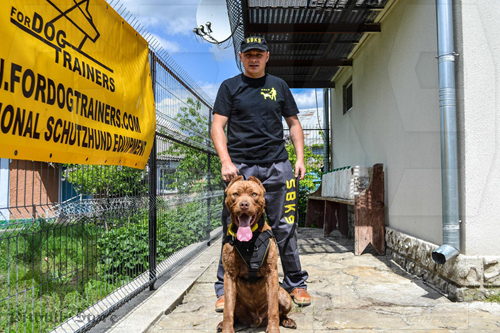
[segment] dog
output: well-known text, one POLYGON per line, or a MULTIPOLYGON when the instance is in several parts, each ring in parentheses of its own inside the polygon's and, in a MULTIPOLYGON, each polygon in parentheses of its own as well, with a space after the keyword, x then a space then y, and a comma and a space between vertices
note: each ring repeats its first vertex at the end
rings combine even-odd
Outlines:
POLYGON ((228 234, 223 247, 222 260, 225 270, 224 281, 225 299, 223 315, 223 320, 217 327, 217 332, 230 333, 234 332, 234 325, 235 321, 254 327, 260 327, 267 324, 267 333, 279 333, 279 323, 288 328, 297 328, 294 320, 287 317, 293 306, 292 297, 279 285, 278 270, 278 251, 272 234, 271 227, 262 219, 265 208, 265 188, 259 180, 252 176, 245 181, 242 176, 237 176, 227 185, 225 203, 230 213, 231 224, 228 228, 228 234), (266 247, 266 254, 260 263, 255 261, 256 254, 243 253, 257 251, 259 247, 266 247), (267 243, 261 240, 265 238, 269 239, 267 243), (251 262, 250 266, 246 262, 251 262))

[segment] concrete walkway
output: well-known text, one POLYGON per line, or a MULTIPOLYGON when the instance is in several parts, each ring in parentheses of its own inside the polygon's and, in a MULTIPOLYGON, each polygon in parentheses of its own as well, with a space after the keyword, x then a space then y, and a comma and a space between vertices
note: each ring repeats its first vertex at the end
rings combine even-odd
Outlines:
MULTIPOLYGON (((386 257, 367 253, 360 256, 353 256, 353 240, 332 236, 324 238, 320 229, 302 229, 298 232, 302 266, 309 272, 308 289, 312 297, 312 305, 304 308, 295 307, 290 315, 298 324, 297 330, 281 328, 281 332, 331 332, 335 331, 358 332, 374 331, 379 332, 500 332, 500 304, 479 302, 469 303, 453 303, 420 280, 408 275, 386 257)), ((185 269, 191 270, 201 266, 200 276, 190 284, 184 281, 184 285, 189 285, 189 291, 176 303, 149 305, 150 321, 142 316, 135 319, 133 314, 121 321, 122 327, 128 327, 128 332, 144 332, 153 333, 182 332, 187 333, 214 332, 217 325, 222 319, 222 314, 214 312, 215 295, 213 285, 215 279, 220 246, 218 241, 196 260, 185 269), (130 330, 134 320, 140 320, 145 330, 130 330)), ((252 329, 242 326, 237 326, 236 332, 265 332, 265 328, 252 329)), ((169 294, 168 285, 164 285, 156 292, 169 294)))

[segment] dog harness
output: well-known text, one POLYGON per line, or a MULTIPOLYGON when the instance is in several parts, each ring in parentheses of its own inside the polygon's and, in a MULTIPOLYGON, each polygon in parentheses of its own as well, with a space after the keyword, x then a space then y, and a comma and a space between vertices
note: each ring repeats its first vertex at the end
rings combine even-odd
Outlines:
POLYGON ((228 229, 228 234, 223 242, 233 245, 249 269, 249 277, 245 281, 251 282, 255 282, 262 278, 257 276, 258 271, 265 261, 270 247, 270 239, 274 237, 271 229, 261 232, 257 231, 259 225, 255 224, 252 228, 253 235, 251 240, 247 242, 240 242, 236 237, 236 232, 231 229, 235 226, 231 223, 228 229))

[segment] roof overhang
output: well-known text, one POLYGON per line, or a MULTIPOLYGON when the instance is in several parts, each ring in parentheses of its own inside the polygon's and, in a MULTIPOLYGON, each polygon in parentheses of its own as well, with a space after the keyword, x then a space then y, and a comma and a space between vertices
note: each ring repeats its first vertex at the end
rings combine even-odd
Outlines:
POLYGON ((234 32, 233 41, 236 61, 239 67, 243 71, 238 55, 240 43, 246 37, 256 35, 266 37, 271 57, 267 65, 267 72, 284 79, 291 88, 329 88, 334 87, 333 80, 339 69, 353 64, 352 57, 353 51, 367 35, 381 32, 380 18, 382 13, 386 10, 391 0, 227 0, 231 27, 234 32))

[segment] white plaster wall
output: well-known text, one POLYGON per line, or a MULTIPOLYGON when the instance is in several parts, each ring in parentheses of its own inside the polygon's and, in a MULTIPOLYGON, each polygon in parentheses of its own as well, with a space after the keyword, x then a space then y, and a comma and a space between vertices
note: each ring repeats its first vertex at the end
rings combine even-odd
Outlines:
POLYGON ((385 164, 386 192, 386 223, 393 228, 415 237, 437 244, 442 244, 441 199, 440 120, 437 63, 437 43, 435 2, 427 0, 412 1, 400 0, 382 22, 381 33, 371 36, 355 56, 352 69, 347 69, 338 77, 332 99, 332 149, 334 168, 349 165, 372 165, 379 162, 385 164), (342 87, 351 75, 353 84, 353 109, 345 115, 342 114, 342 87))
POLYGON ((9 174, 10 166, 9 159, 0 158, 0 221, 4 220, 8 220, 10 218, 9 209, 3 209, 9 207, 9 178, 10 172, 9 174))
POLYGON ((464 250, 467 255, 500 255, 500 156, 499 152, 500 136, 500 107, 500 84, 499 80, 500 56, 500 0, 483 0, 479 1, 461 0, 459 8, 462 21, 461 32, 463 43, 460 47, 461 76, 463 80, 463 99, 461 107, 463 114, 463 124, 462 151, 464 156, 462 181, 461 185, 464 191, 463 214, 462 218, 465 235, 464 250))

